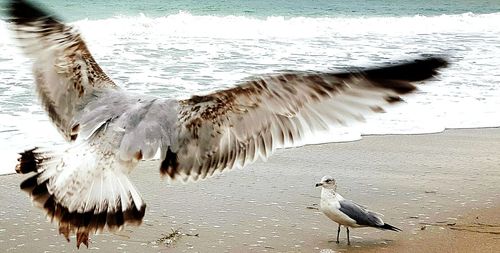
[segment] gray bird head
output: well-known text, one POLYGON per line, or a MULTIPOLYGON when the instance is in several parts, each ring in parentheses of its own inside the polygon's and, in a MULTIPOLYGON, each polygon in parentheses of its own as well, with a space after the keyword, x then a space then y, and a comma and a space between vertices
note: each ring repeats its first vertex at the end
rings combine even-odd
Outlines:
POLYGON ((316 187, 322 186, 323 188, 336 190, 336 183, 335 179, 331 176, 327 176, 329 175, 325 176, 321 179, 321 182, 316 184, 316 187))

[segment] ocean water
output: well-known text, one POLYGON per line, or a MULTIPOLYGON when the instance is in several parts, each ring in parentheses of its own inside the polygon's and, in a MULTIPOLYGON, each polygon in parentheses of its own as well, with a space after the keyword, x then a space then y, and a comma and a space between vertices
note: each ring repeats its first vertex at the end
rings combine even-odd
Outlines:
MULTIPOLYGON (((167 97, 187 97, 195 93, 204 93, 233 85, 245 77, 287 69, 329 71, 340 70, 353 66, 373 66, 432 54, 446 56, 452 63, 438 78, 422 85, 418 94, 407 97, 406 103, 389 109, 387 113, 369 116, 366 123, 361 123, 349 128, 340 128, 311 138, 303 144, 355 140, 366 134, 407 134, 440 132, 447 128, 495 127, 500 125, 500 50, 500 1, 441 1, 435 4, 431 1, 345 1, 243 1, 230 0, 200 3, 196 1, 123 1, 111 3, 92 0, 70 3, 59 1, 44 1, 45 6, 55 11, 79 29, 97 61, 116 83, 130 91, 167 97)), ((12 173, 17 157, 16 153, 34 146, 57 146, 65 143, 41 109, 35 94, 29 60, 21 54, 4 21, 0 21, 0 157, 3 162, 0 168, 0 173, 12 173)), ((1 0, 0 5, 5 9, 5 1, 1 0)))

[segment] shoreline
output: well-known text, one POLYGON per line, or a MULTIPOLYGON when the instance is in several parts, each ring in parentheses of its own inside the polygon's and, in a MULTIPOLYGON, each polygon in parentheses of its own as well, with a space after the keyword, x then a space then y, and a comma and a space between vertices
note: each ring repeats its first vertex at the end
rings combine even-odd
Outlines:
MULTIPOLYGON (((498 249, 500 235, 454 230, 450 226, 424 225, 456 223, 456 227, 474 223, 473 215, 480 215, 482 223, 500 227, 500 221, 493 216, 500 210, 500 128, 480 128, 476 129, 448 130, 437 134, 365 136, 360 141, 310 145, 294 149, 280 149, 265 162, 257 162, 243 169, 237 169, 197 183, 184 184, 180 183, 170 184, 160 178, 158 168, 151 163, 145 162, 130 175, 148 205, 143 224, 139 227, 127 226, 121 231, 93 236, 89 250, 99 251, 160 252, 317 252, 321 250, 363 252, 456 252, 461 249, 476 249, 483 253, 498 249), (351 246, 346 245, 344 228, 341 233, 341 244, 329 243, 335 238, 337 226, 315 208, 319 203, 319 190, 313 185, 326 174, 331 174, 338 180, 338 193, 385 215, 384 221, 404 230, 398 233, 367 228, 351 230, 351 246), (172 233, 173 229, 189 235, 181 236, 170 247, 160 239, 172 233), (460 246, 461 241, 474 247, 460 246)), ((57 234, 56 225, 48 223, 39 209, 32 207, 28 196, 19 190, 19 183, 26 177, 18 175, 2 175, 0 179, 0 189, 4 191, 0 198, 3 208, 0 212, 0 242, 9 252, 76 251, 74 237, 70 244, 57 234)))
MULTIPOLYGON (((443 130, 438 132, 422 133, 406 133, 398 134, 400 133, 390 134, 362 134, 360 139, 349 140, 343 141, 337 141, 318 143, 305 144, 300 146, 292 147, 286 147, 280 150, 287 150, 304 147, 308 146, 321 145, 325 145, 339 143, 346 143, 357 142, 361 141, 366 137, 383 137, 406 136, 421 136, 441 134, 449 131, 462 130, 478 130, 487 129, 485 130, 492 129, 500 129, 500 126, 488 126, 486 127, 482 127, 460 128, 446 128, 443 130)), ((13 172, 9 173, 0 173, 0 177, 10 175, 15 175, 16 173, 13 168, 13 172)), ((143 160, 143 164, 145 162, 159 160, 159 157, 151 160, 143 160)))

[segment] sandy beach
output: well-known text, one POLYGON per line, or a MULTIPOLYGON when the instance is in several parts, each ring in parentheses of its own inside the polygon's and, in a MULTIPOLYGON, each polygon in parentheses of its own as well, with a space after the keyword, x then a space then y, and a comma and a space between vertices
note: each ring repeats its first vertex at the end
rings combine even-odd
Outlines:
MULTIPOLYGON (((126 227, 121 231, 93 236, 89 249, 83 248, 79 252, 95 251, 110 252, 500 252, 500 128, 448 130, 443 133, 420 135, 367 136, 356 142, 325 144, 277 151, 267 162, 258 162, 243 169, 235 170, 198 183, 182 184, 168 184, 166 180, 160 180, 158 169, 147 162, 134 171, 131 176, 148 205, 144 223, 139 227, 126 227), (313 186, 327 173, 337 179, 340 194, 385 215, 384 221, 402 229, 400 233, 382 231, 367 228, 351 230, 351 246, 346 245, 345 230, 342 230, 340 245, 334 242, 337 225, 316 209, 319 203, 320 189, 313 186)), ((57 232, 56 226, 47 221, 41 211, 32 206, 28 196, 17 187, 25 177, 18 175, 0 176, 0 247, 2 252, 77 252, 74 239, 69 244, 57 232)))

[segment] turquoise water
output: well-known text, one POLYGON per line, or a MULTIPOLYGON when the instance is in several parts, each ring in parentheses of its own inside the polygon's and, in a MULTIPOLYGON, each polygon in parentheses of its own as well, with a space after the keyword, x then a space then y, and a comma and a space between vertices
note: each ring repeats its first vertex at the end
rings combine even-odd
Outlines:
MULTIPOLYGON (((136 16, 142 13, 148 16, 156 17, 174 14, 180 11, 188 12, 194 15, 209 15, 224 16, 228 15, 261 17, 274 16, 297 17, 297 16, 308 17, 382 16, 399 16, 457 14, 470 12, 478 14, 500 12, 500 0, 444 0, 440 1, 428 0, 353 0, 349 1, 341 0, 276 0, 272 1, 264 0, 232 0, 212 1, 180 0, 160 1, 162 0, 139 1, 124 0, 118 1, 85 0, 81 1, 48 0, 43 2, 45 6, 59 11, 59 15, 68 20, 74 21, 86 18, 93 19, 99 19, 117 16, 136 16)), ((4 7, 6 1, 2 0, 0 2, 4 7)))

